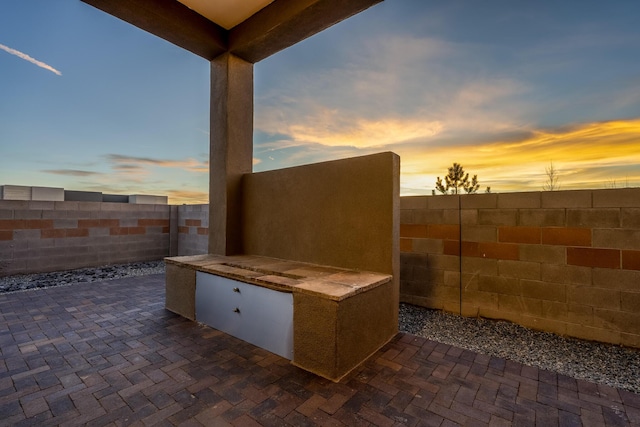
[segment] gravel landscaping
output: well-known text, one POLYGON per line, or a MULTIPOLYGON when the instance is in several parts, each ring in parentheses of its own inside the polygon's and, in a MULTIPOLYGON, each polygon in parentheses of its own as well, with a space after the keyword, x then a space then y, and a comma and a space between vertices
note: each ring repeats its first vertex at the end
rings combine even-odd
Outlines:
MULTIPOLYGON (((572 377, 600 383, 640 394, 640 350, 562 337, 549 333, 535 331, 507 322, 473 318, 463 318, 455 315, 405 304, 400 304, 400 331, 477 352, 507 359, 572 377)), ((57 272, 13 276, 0 278, 0 293, 18 292, 51 287, 109 280, 126 277, 164 273, 164 261, 151 261, 57 272)))

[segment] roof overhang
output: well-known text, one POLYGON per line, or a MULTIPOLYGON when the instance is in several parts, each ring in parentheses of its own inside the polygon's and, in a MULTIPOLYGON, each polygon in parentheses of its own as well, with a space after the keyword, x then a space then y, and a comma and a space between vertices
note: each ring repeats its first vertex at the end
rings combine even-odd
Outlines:
POLYGON ((266 58, 382 1, 377 0, 178 0, 83 0, 82 1, 207 59, 211 60, 225 52, 229 52, 249 62, 254 63, 266 58))

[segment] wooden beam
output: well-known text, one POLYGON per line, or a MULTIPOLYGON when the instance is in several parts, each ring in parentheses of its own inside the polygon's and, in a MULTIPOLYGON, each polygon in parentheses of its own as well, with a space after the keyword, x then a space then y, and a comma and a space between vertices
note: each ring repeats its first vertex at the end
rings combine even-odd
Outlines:
POLYGON ((164 39, 208 60, 212 59, 227 51, 227 31, 175 0, 82 0, 82 1, 131 24, 164 39))
POLYGON ((384 0, 275 0, 275 1, 242 23, 233 28, 229 32, 229 49, 231 53, 251 63, 255 63, 299 42, 384 0))

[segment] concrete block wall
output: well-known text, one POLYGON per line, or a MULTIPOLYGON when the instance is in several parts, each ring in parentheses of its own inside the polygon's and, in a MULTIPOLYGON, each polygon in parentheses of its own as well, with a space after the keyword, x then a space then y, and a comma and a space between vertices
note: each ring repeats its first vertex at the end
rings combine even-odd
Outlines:
POLYGON ((441 309, 463 315, 507 320, 529 327, 575 337, 636 347, 640 347, 640 188, 620 189, 440 196, 401 197, 401 300, 426 307, 441 309))
POLYGON ((42 201, 12 201, 2 200, 0 204, 0 276, 38 272, 42 272, 129 262, 160 259, 169 255, 170 239, 170 221, 171 207, 167 205, 138 205, 114 203, 42 201))
POLYGON ((182 205, 177 207, 177 218, 178 255, 195 255, 208 253, 209 211, 209 205, 182 205))

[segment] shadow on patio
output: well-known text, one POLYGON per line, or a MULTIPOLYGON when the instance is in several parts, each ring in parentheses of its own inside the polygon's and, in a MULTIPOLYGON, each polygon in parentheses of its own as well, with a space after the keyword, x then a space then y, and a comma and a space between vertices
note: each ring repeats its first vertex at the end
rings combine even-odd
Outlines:
POLYGON ((103 282, 0 295, 0 425, 205 425, 322 425, 431 426, 460 425, 640 425, 640 395, 568 377, 401 333, 346 380, 335 384, 290 365, 287 360, 215 330, 184 319, 164 310, 164 275, 151 275, 103 282))

